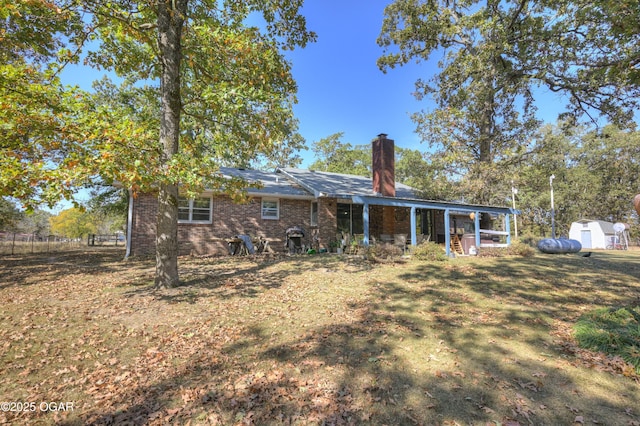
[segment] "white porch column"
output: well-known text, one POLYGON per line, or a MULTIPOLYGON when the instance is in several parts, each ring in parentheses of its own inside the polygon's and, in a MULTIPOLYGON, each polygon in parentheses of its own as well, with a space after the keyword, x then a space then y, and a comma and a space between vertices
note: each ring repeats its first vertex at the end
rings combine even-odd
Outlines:
POLYGON ((444 210, 444 223, 445 245, 445 249, 446 255, 448 258, 451 254, 450 243, 451 245, 450 226, 450 208, 449 210, 448 208, 444 210))
POLYGON ((366 201, 363 205, 363 228, 364 233, 363 242, 364 246, 369 246, 370 237, 369 222, 369 205, 366 201))
POLYGON ((480 248, 481 241, 480 230, 480 218, 481 214, 479 211, 475 211, 477 212, 474 212, 474 221, 475 235, 476 249, 479 250, 480 248))
POLYGON ((410 211, 410 215, 411 237, 411 245, 415 246, 417 245, 416 224, 417 224, 416 219, 416 207, 412 206, 410 211))

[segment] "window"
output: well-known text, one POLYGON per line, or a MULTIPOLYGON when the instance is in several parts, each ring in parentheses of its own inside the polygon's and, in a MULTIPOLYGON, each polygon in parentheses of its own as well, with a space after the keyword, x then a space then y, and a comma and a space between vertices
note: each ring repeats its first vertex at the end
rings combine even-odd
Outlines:
POLYGON ((178 202, 178 221, 182 223, 211 223, 212 221, 211 215, 212 211, 212 201, 211 197, 200 197, 193 199, 188 199, 184 197, 179 197, 178 202))
POLYGON ((279 200, 269 199, 262 199, 261 214, 262 219, 279 219, 279 200))
POLYGON ((355 204, 346 204, 338 203, 337 208, 337 231, 351 234, 363 234, 363 206, 355 204))
POLYGON ((318 226, 318 202, 311 202, 311 210, 310 225, 313 226, 318 226))

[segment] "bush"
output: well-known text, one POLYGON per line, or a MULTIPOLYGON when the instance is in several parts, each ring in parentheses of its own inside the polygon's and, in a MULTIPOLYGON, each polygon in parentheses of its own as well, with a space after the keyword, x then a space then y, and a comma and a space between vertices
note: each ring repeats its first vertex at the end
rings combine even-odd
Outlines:
POLYGON ((536 248, 539 242, 542 238, 541 236, 535 235, 530 231, 528 231, 519 236, 518 240, 521 242, 526 244, 531 247, 536 248))
POLYGON ((509 247, 498 247, 494 248, 490 247, 481 248, 478 253, 478 257, 494 257, 513 256, 530 257, 535 254, 535 250, 529 245, 519 241, 515 241, 509 247))
POLYGON ((372 258, 385 259, 390 259, 402 256, 403 253, 401 248, 391 244, 386 243, 382 244, 378 244, 370 246, 367 252, 367 255, 372 258))
POLYGON ((509 255, 526 257, 530 257, 534 255, 536 251, 533 247, 523 242, 519 241, 514 241, 507 249, 507 254, 509 255))
POLYGON ((502 257, 507 255, 507 251, 506 248, 482 247, 484 248, 479 248, 478 251, 477 256, 480 257, 488 257, 493 258, 498 257, 502 257))
POLYGON ((447 257, 445 252, 441 246, 434 242, 425 242, 415 247, 414 246, 412 253, 414 258, 419 260, 434 261, 446 261, 447 257))
POLYGON ((619 356, 634 367, 637 373, 640 374, 640 306, 633 307, 613 308, 602 308, 596 309, 580 317, 574 327, 575 337, 581 347, 587 349, 603 352, 610 355, 619 356))

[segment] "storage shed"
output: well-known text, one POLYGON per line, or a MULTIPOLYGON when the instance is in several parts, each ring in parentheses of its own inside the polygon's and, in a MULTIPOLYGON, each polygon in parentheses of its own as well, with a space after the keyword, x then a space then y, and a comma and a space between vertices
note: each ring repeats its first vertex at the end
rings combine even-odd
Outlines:
POLYGON ((604 249, 614 241, 616 237, 616 233, 614 229, 613 223, 599 220, 594 220, 582 219, 572 223, 569 232, 569 238, 580 241, 583 249, 604 249))

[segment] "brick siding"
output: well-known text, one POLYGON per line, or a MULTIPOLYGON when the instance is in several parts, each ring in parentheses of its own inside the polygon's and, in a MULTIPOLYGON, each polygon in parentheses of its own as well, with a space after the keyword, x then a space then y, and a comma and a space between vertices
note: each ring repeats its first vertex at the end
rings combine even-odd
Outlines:
MULTIPOLYGON (((235 204, 230 198, 223 196, 214 196, 212 206, 212 224, 202 224, 178 223, 179 254, 203 254, 222 255, 228 253, 226 240, 235 236, 244 234, 261 237, 267 239, 271 248, 277 252, 285 252, 286 229, 293 226, 300 226, 307 231, 302 242, 310 248, 317 240, 318 248, 329 249, 331 241, 336 240, 337 226, 337 200, 332 198, 319 198, 318 203, 318 225, 310 226, 311 212, 311 201, 279 199, 279 219, 261 219, 261 198, 255 198, 248 204, 235 204)), ((146 255, 155 253, 155 236, 157 208, 157 197, 152 194, 141 194, 134 198, 131 255, 146 255)), ((378 237, 383 231, 382 206, 370 206, 370 235, 378 237)), ((392 226, 396 233, 410 234, 410 221, 408 211, 406 215, 399 215, 402 220, 394 222, 392 226)), ((392 212, 386 215, 387 220, 394 217, 392 212)))
MULTIPOLYGON (((261 198, 255 198, 248 204, 235 204, 230 198, 222 196, 214 196, 212 206, 212 224, 204 224, 178 223, 179 254, 227 254, 226 239, 243 234, 266 238, 274 251, 283 251, 286 238, 285 229, 294 226, 300 226, 307 231, 302 243, 308 246, 312 243, 313 230, 310 224, 311 202, 307 200, 299 200, 279 199, 279 219, 261 219, 261 198)), ((157 208, 157 197, 151 194, 138 195, 134 200, 132 235, 132 255, 142 255, 155 253, 155 235, 157 208)), ((319 220, 325 215, 319 212, 319 220)))

